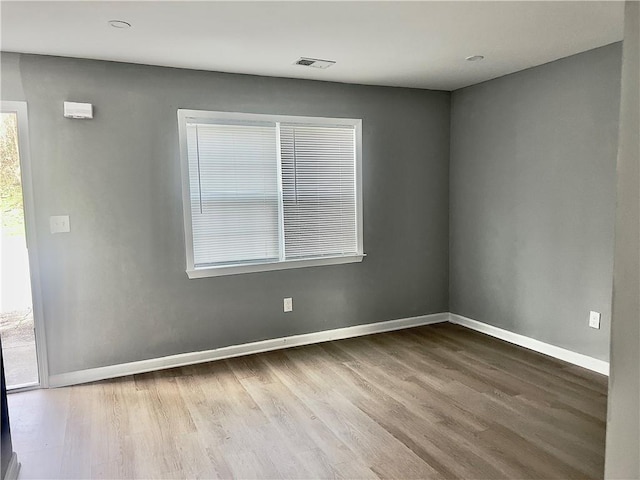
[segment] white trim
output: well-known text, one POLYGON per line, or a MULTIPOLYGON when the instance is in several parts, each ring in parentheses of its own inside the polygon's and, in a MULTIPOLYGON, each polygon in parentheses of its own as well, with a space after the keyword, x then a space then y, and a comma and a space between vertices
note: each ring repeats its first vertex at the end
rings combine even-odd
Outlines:
POLYGON ((286 124, 297 123, 301 123, 319 126, 343 126, 347 125, 354 126, 361 124, 361 119, 333 117, 299 116, 270 114, 263 114, 247 112, 238 112, 216 111, 189 109, 178 109, 179 118, 189 121, 190 120, 198 122, 214 122, 222 120, 226 121, 249 122, 247 123, 263 122, 266 124, 274 124, 278 122, 286 124))
POLYGON ((18 144, 21 170, 26 237, 30 274, 34 323, 39 379, 39 386, 48 387, 48 361, 43 313, 43 305, 42 300, 36 231, 36 222, 32 175, 28 122, 28 114, 27 103, 22 101, 1 101, 0 106, 0 111, 17 113, 18 125, 18 144))
POLYGON ((225 266, 207 267, 195 268, 186 272, 190 279, 220 276, 236 274, 269 271, 318 266, 334 265, 361 262, 366 255, 350 255, 312 258, 308 258, 297 260, 289 260, 260 263, 237 264, 225 266))
POLYGON ((363 216, 363 211, 364 199, 363 195, 362 162, 363 155, 362 140, 362 119, 357 119, 355 126, 355 144, 356 152, 355 171, 356 187, 356 207, 357 229, 357 252, 364 254, 364 248, 363 239, 364 235, 363 216))
POLYGON ((7 392, 8 394, 13 393, 17 393, 34 390, 42 388, 39 382, 31 382, 31 383, 15 385, 16 386, 7 387, 7 392))
POLYGON ((449 313, 449 320, 450 322, 506 341, 529 349, 564 361, 596 372, 605 375, 609 376, 609 362, 601 360, 582 354, 578 353, 506 330, 481 322, 457 314, 449 313))
POLYGON ((260 341, 197 352, 186 353, 128 363, 89 369, 54 375, 49 378, 49 386, 54 387, 59 387, 130 375, 195 364, 292 347, 379 333, 432 324, 446 322, 449 317, 449 313, 438 313, 433 314, 354 326, 260 341))
POLYGON ((193 259, 194 259, 193 240, 190 184, 187 135, 186 128, 186 116, 183 110, 178 110, 178 127, 179 149, 182 185, 182 196, 183 214, 185 243, 186 265, 186 272, 193 271, 195 267, 193 259))
POLYGON ((3 480, 17 480, 21 465, 18 461, 16 452, 12 452, 11 458, 8 464, 8 466, 3 480))
POLYGON ((165 369, 178 367, 293 347, 398 330, 437 323, 448 322, 466 327, 532 350, 605 375, 609 375, 609 363, 604 361, 568 350, 452 313, 438 313, 335 329, 260 341, 197 352, 192 352, 133 362, 89 369, 49 376, 49 387, 60 387, 165 369))

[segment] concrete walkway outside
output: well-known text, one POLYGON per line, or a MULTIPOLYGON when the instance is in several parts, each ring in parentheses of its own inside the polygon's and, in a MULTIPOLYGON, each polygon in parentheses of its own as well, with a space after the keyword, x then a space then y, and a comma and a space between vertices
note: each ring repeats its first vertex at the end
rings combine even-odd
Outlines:
POLYGON ((30 286, 28 256, 24 236, 9 236, 1 235, 0 240, 0 270, 0 335, 2 339, 3 358, 7 387, 11 387, 38 382, 37 362, 30 286))
POLYGON ((35 344, 34 327, 32 311, 28 310, 0 313, 0 333, 2 340, 3 358, 7 385, 9 388, 21 385, 34 383, 38 382, 37 362, 35 344))

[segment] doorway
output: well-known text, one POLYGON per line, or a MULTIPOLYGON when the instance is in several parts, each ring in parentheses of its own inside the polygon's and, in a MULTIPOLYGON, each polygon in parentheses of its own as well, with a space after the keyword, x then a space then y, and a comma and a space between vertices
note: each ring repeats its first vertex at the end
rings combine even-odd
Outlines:
POLYGON ((33 272, 35 248, 28 216, 31 205, 30 196, 30 179, 28 165, 27 111, 25 102, 3 102, 0 116, 0 332, 7 390, 16 390, 36 387, 41 384, 42 372, 37 337, 37 316, 39 309, 34 299, 38 293, 32 283, 36 276, 33 272))

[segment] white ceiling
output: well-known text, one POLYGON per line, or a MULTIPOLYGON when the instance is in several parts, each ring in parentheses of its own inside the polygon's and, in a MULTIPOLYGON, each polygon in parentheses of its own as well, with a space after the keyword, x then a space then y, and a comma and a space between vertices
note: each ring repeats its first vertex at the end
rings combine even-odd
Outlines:
POLYGON ((621 40, 623 24, 623 3, 606 1, 476 2, 237 2, 112 2, 94 1, 56 2, 1 1, 0 5, 1 25, 1 50, 89 58, 207 70, 355 83, 452 90, 621 40), (301 56, 334 60, 336 64, 325 71, 292 64, 301 56), (129 30, 117 30, 106 23, 111 19, 125 20, 133 25, 129 30), (485 61, 467 62, 463 58, 476 54, 485 55, 485 61))

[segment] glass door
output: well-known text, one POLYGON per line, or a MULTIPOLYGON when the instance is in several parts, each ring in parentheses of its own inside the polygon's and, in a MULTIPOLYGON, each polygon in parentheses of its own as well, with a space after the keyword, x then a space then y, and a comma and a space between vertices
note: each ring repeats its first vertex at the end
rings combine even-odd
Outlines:
POLYGON ((0 118, 0 283, 0 331, 7 388, 12 389, 36 386, 40 384, 32 292, 29 252, 27 245, 23 183, 22 153, 20 146, 24 144, 19 137, 23 130, 19 126, 19 111, 6 111, 4 101, 0 118))

